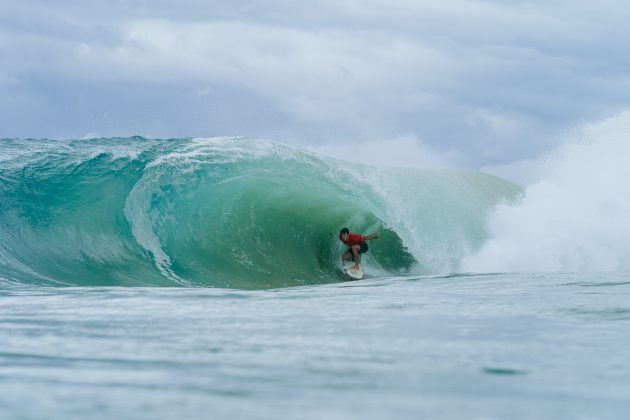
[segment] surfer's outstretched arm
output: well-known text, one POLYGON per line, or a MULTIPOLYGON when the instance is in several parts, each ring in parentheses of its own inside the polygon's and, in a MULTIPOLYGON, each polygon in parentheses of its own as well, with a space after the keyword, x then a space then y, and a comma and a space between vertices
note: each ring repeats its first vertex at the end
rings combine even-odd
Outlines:
POLYGON ((364 240, 369 240, 378 239, 380 236, 380 230, 378 230, 373 233, 373 234, 366 236, 364 236, 364 240))

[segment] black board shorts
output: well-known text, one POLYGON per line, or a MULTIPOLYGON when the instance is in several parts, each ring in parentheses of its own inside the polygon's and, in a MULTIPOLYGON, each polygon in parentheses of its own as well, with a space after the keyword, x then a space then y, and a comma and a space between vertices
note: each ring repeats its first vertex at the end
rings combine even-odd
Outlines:
MULTIPOLYGON (((367 252, 369 248, 366 242, 362 242, 360 245, 359 251, 359 255, 360 254, 367 252)), ((352 248, 348 248, 346 252, 349 252, 353 257, 354 255, 352 251, 352 248)))

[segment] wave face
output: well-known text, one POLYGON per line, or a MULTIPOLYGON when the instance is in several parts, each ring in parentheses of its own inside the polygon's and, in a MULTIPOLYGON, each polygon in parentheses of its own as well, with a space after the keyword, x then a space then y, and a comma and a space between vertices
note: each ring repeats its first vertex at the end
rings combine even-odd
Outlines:
POLYGON ((0 276, 5 283, 88 286, 105 285, 200 286, 246 288, 265 288, 339 281, 340 255, 345 249, 336 237, 340 227, 349 226, 353 232, 367 233, 382 227, 382 238, 370 243, 370 251, 363 259, 366 270, 372 276, 449 272, 455 270, 463 256, 480 249, 486 238, 486 215, 497 203, 517 197, 520 188, 496 177, 473 172, 379 169, 335 160, 276 143, 238 138, 182 139, 132 138, 54 141, 4 139, 0 145, 0 276))

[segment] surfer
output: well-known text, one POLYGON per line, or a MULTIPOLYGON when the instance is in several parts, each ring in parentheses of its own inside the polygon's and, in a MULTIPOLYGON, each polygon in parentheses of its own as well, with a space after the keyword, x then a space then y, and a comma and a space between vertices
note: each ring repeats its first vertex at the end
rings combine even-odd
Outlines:
POLYGON ((366 236, 351 233, 347 227, 344 227, 339 234, 339 239, 345 244, 349 246, 349 249, 341 256, 343 261, 352 259, 355 263, 353 267, 354 270, 358 270, 360 262, 360 254, 367 252, 369 248, 366 241, 380 238, 380 231, 377 231, 370 235, 366 236))

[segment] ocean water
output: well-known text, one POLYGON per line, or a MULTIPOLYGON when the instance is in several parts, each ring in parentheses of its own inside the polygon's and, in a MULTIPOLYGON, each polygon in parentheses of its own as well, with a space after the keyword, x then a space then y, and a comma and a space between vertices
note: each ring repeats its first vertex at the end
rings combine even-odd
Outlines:
MULTIPOLYGON (((481 172, 373 168, 339 161, 275 143, 237 138, 151 140, 138 137, 58 141, 4 139, 0 147, 0 418, 322 418, 623 419, 630 413, 630 272, 622 244, 610 234, 605 258, 591 250, 613 221, 622 232, 629 223, 618 214, 628 199, 616 195, 585 215, 591 229, 579 229, 573 238, 560 234, 582 224, 573 217, 559 217, 549 206, 546 191, 568 191, 577 178, 551 177, 541 186, 526 189, 481 172), (345 225, 360 233, 381 229, 383 238, 372 242, 363 262, 367 279, 347 282, 339 272, 342 247, 335 235, 345 225), (528 234, 543 226, 556 229, 538 242, 528 234), (553 265, 536 253, 541 247, 556 257, 553 265), (595 230, 595 216, 610 216, 595 230), (528 226, 530 214, 537 214, 536 223, 528 226)), ((571 198, 578 204, 585 192, 602 189, 587 185, 571 198)), ((564 164, 582 159, 578 150, 564 164)))

